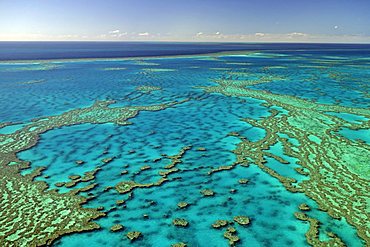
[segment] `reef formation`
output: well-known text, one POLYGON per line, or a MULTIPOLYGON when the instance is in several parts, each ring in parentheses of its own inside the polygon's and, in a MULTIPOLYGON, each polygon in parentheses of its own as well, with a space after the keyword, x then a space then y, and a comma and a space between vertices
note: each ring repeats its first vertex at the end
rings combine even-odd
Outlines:
MULTIPOLYGON (((0 135, 0 192, 2 197, 1 201, 0 224, 0 242, 4 246, 37 246, 50 244, 56 239, 65 234, 97 229, 101 226, 91 221, 106 214, 95 209, 82 208, 82 204, 86 203, 88 199, 77 195, 78 192, 90 189, 92 184, 83 189, 73 190, 68 193, 61 194, 54 190, 49 190, 46 183, 39 181, 34 181, 35 177, 40 175, 43 168, 38 169, 27 175, 21 176, 20 170, 28 168, 30 164, 16 157, 19 152, 30 148, 37 144, 40 134, 50 130, 67 126, 89 123, 95 124, 112 123, 120 125, 130 124, 127 120, 134 117, 141 111, 157 111, 172 107, 185 101, 179 102, 173 102, 156 105, 146 106, 110 107, 115 101, 99 101, 90 107, 72 110, 59 115, 35 119, 21 129, 11 134, 0 135)), ((83 177, 71 177, 72 181, 71 187, 80 181, 87 181, 92 180, 96 171, 92 171, 83 177)))

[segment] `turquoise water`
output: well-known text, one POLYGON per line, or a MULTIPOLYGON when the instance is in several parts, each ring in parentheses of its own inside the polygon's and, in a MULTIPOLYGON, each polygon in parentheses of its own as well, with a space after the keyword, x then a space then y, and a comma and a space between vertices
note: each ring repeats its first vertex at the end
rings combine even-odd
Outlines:
MULTIPOLYGON (((214 85, 213 79, 223 77, 224 71, 213 68, 227 68, 232 70, 258 74, 267 66, 275 76, 284 76, 290 78, 250 87, 282 94, 287 94, 319 102, 361 107, 369 107, 370 99, 364 96, 370 77, 364 69, 351 66, 369 66, 370 59, 359 60, 359 55, 354 55, 345 60, 329 57, 325 54, 303 53, 279 54, 275 51, 246 56, 223 56, 216 59, 211 57, 163 58, 140 60, 110 60, 61 61, 37 62, 26 64, 0 63, 1 107, 0 122, 21 122, 16 125, 0 128, 0 134, 7 134, 15 131, 33 119, 62 113, 75 108, 89 106, 96 100, 115 99, 116 103, 111 106, 147 105, 189 98, 192 100, 175 107, 155 112, 140 112, 128 126, 84 124, 52 130, 42 134, 37 146, 18 154, 19 158, 31 162, 31 168, 22 172, 25 174, 40 166, 46 167, 42 175, 35 179, 47 182, 49 189, 56 189, 55 182, 69 182, 69 175, 82 175, 98 166, 102 167, 93 181, 82 183, 72 189, 94 183, 98 184, 92 191, 80 193, 84 196, 96 196, 83 207, 103 207, 108 212, 107 216, 95 221, 103 227, 96 231, 63 236, 55 242, 53 246, 128 246, 129 242, 124 234, 128 231, 141 231, 145 237, 131 244, 135 246, 168 246, 177 242, 185 242, 190 246, 228 246, 221 230, 214 230, 211 226, 216 219, 232 220, 235 215, 245 215, 251 218, 252 223, 246 228, 235 224, 242 246, 308 246, 305 236, 309 224, 296 219, 293 214, 301 203, 306 203, 313 209, 306 214, 321 220, 320 239, 326 239, 325 231, 333 231, 350 246, 360 246, 364 243, 357 237, 355 229, 344 220, 335 220, 317 209, 316 203, 303 194, 288 192, 279 181, 255 166, 241 167, 208 175, 209 170, 222 166, 230 165, 237 159, 232 152, 240 140, 227 134, 237 132, 251 141, 257 141, 265 135, 265 131, 246 123, 242 118, 260 119, 269 115, 268 109, 261 100, 239 97, 227 97, 217 94, 206 94, 196 86, 214 85), (186 152, 181 163, 176 166, 181 170, 168 176, 173 180, 158 187, 134 190, 134 198, 119 194, 114 190, 105 191, 106 186, 115 186, 119 181, 134 180, 141 183, 155 182, 161 177, 157 174, 169 163, 168 159, 152 162, 163 154, 173 155, 189 144, 193 148, 186 152), (172 218, 186 218, 189 222, 189 228, 179 228, 172 225, 172 218), (158 86, 163 89, 145 94, 134 89, 142 85, 158 86), (203 197, 199 191, 208 187, 216 192, 215 197, 203 197), (311 66, 326 65, 327 60, 342 64, 322 70, 311 66), (125 231, 113 233, 109 228, 115 224, 125 225, 125 231), (185 209, 177 209, 177 203, 181 201, 187 201, 191 205, 185 209), (102 165, 101 160, 108 157, 116 157, 112 162, 102 165), (329 73, 342 75, 344 81, 331 78, 329 73), (126 207, 116 205, 116 201, 122 199, 127 200, 126 207), (249 178, 249 184, 238 184, 240 178, 249 178), (151 170, 139 171, 143 165, 151 165, 151 170), (75 160, 85 160, 84 165, 76 165, 75 160), (148 69, 162 69, 162 71, 152 71, 148 69), (201 146, 207 151, 198 151, 201 146), (120 173, 127 169, 127 174, 120 173)), ((307 178, 295 172, 297 160, 284 154, 281 144, 277 143, 268 151, 290 162, 284 165, 268 156, 266 165, 284 176, 292 177, 300 181, 307 178)), ((369 144, 368 132, 343 130, 339 133, 350 139, 362 138, 369 144)), ((342 115, 346 121, 359 121, 364 120, 361 116, 342 115)), ((69 188, 59 188, 60 193, 69 192, 69 188)))
POLYGON ((0 128, 0 134, 10 134, 16 132, 16 131, 21 129, 26 125, 24 124, 11 124, 13 125, 6 126, 2 128, 0 128))
POLYGON ((358 139, 368 144, 370 144, 370 130, 368 129, 353 130, 346 128, 339 130, 339 134, 351 140, 355 140, 358 139))

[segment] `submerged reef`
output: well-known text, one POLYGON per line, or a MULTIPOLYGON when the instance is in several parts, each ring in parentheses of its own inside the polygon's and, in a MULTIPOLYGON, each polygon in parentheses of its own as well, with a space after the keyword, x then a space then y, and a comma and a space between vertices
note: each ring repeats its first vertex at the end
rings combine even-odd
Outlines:
POLYGON ((141 70, 144 70, 142 71, 149 72, 172 72, 177 70, 175 69, 163 69, 165 68, 161 69, 147 68, 141 70))
POLYGON ((120 71, 125 70, 128 68, 122 67, 112 67, 110 68, 103 68, 104 71, 120 71))
POLYGON ((188 245, 182 242, 180 242, 178 243, 172 244, 171 247, 185 247, 188 245))
MULTIPOLYGON (((59 115, 36 119, 15 132, 10 134, 0 135, 0 192, 2 196, 1 205, 2 209, 0 215, 0 241, 3 246, 33 246, 48 245, 61 236, 70 233, 97 229, 101 226, 91 221, 106 214, 97 209, 83 208, 82 204, 86 203, 87 199, 76 194, 82 191, 86 191, 96 186, 94 184, 62 194, 54 190, 49 190, 46 183, 39 181, 34 181, 34 178, 40 175, 43 168, 37 169, 30 174, 24 176, 20 174, 20 170, 28 168, 29 163, 17 158, 17 153, 30 148, 36 145, 42 133, 57 128, 74 125, 88 123, 100 124, 105 123, 114 123, 120 125, 128 125, 127 120, 134 117, 141 111, 159 111, 176 105, 182 102, 173 102, 156 105, 144 106, 109 107, 115 101, 99 101, 89 107, 72 110, 59 115)), ((91 181, 99 168, 87 173, 82 177, 78 176, 70 177, 72 186, 79 182, 91 181)), ((133 240, 141 235, 132 234, 133 240)), ((58 184, 62 186, 67 184, 58 184)))
POLYGON ((44 71, 55 70, 63 67, 62 65, 58 65, 58 64, 42 62, 43 63, 38 63, 34 64, 21 66, 7 69, 6 71, 12 72, 17 73, 15 72, 30 71, 44 71))
POLYGON ((142 85, 144 86, 140 86, 136 87, 136 90, 139 91, 146 93, 151 93, 149 92, 161 90, 161 87, 152 86, 148 85, 142 85))
POLYGON ((32 84, 37 84, 46 82, 46 80, 44 79, 40 79, 38 80, 32 80, 24 82, 19 82, 19 84, 29 85, 32 84))
POLYGON ((278 94, 263 90, 252 89, 250 86, 276 81, 281 81, 285 79, 275 76, 267 71, 262 76, 253 80, 242 80, 230 74, 223 75, 221 79, 214 80, 216 86, 198 87, 209 93, 220 93, 226 96, 237 97, 249 97, 265 101, 265 106, 269 107, 270 115, 259 120, 251 119, 243 119, 247 123, 265 130, 267 134, 261 139, 254 142, 239 136, 241 141, 234 151, 237 157, 235 164, 254 164, 258 166, 264 171, 277 179, 291 192, 302 192, 317 202, 320 209, 325 211, 335 219, 345 218, 351 225, 355 226, 360 237, 370 244, 370 206, 368 202, 370 187, 370 146, 364 143, 347 139, 337 133, 343 126, 352 130, 363 129, 368 129, 370 125, 370 120, 356 123, 347 121, 341 118, 328 114, 328 112, 346 113, 360 115, 370 119, 370 109, 349 107, 329 104, 322 104, 292 96, 278 94), (274 157, 269 150, 273 145, 280 143, 283 147, 284 154, 297 159, 297 163, 303 170, 296 175, 304 174, 308 178, 300 180, 294 177, 285 177, 266 165, 266 157, 274 157), (298 140, 299 145, 294 145, 290 138, 298 140), (290 137, 283 139, 282 135, 290 137))

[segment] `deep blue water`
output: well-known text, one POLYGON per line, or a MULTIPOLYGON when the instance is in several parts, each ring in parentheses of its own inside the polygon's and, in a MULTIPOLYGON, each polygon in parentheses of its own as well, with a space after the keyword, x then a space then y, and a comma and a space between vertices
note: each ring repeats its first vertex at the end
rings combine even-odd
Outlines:
POLYGON ((148 56, 181 55, 197 54, 223 51, 258 50, 264 51, 297 52, 297 50, 310 50, 313 54, 324 52, 328 54, 370 54, 370 44, 308 44, 286 43, 177 43, 155 42, 0 42, 0 60, 29 60, 52 59, 89 58, 116 58, 125 57, 148 56))

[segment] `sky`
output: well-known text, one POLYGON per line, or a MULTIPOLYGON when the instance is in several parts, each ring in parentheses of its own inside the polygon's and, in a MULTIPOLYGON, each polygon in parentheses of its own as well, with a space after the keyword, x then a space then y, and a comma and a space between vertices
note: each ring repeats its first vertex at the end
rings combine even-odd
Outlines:
POLYGON ((354 42, 370 43, 370 0, 0 0, 0 41, 185 41, 204 42, 208 41, 225 42, 354 42))

